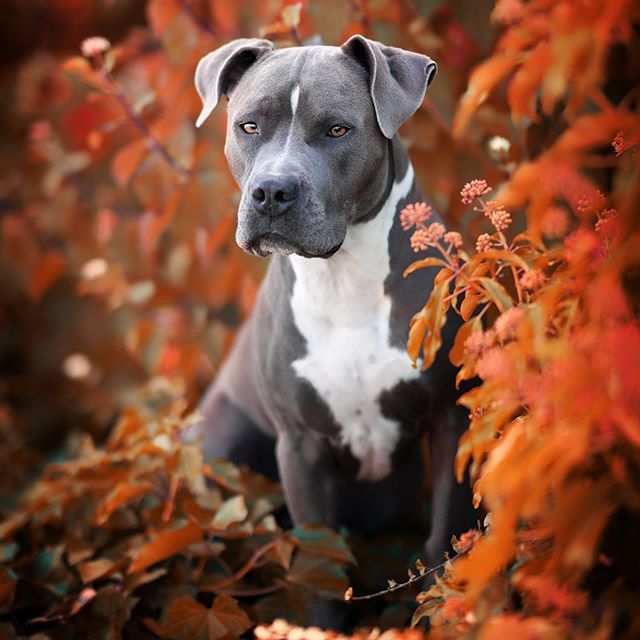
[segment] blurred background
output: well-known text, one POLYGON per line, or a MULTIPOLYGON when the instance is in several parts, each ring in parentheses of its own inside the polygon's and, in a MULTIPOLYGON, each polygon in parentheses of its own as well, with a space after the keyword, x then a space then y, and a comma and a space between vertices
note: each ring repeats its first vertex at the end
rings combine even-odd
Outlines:
MULTIPOLYGON (((511 214, 512 253, 524 256, 544 287, 517 298, 538 333, 499 348, 517 363, 523 380, 485 378, 469 431, 476 470, 492 450, 503 470, 485 464, 479 478, 491 491, 473 497, 492 513, 473 553, 455 564, 468 572, 457 584, 454 570, 418 607, 449 638, 637 638, 640 633, 637 538, 640 534, 640 410, 638 384, 640 273, 637 230, 640 226, 640 5, 634 0, 241 0, 3 0, 0 4, 0 594, 0 638, 197 638, 221 606, 226 618, 209 637, 218 640, 280 615, 304 622, 303 589, 341 599, 351 578, 344 567, 354 560, 343 538, 328 530, 280 531, 272 515, 283 503, 278 487, 223 462, 207 468, 195 446, 183 445, 179 432, 221 363, 242 320, 250 313, 267 262, 243 254, 233 241, 238 194, 223 157, 225 115, 223 106, 197 132, 194 123, 201 106, 192 79, 201 56, 236 37, 267 37, 281 47, 321 43, 339 45, 355 33, 432 56, 440 70, 421 108, 401 130, 424 191, 452 229, 462 232, 470 258, 479 232, 494 232, 485 216, 460 202, 460 189, 471 179, 484 179, 511 214), (532 387, 538 394, 519 396, 516 417, 500 415, 499 394, 532 387)), ((355 592, 372 593, 384 576, 406 576, 408 558, 417 559, 424 535, 416 526, 374 547, 348 540, 360 562, 355 592)), ((410 592, 402 605, 392 598, 366 623, 405 627, 416 605, 410 592)))

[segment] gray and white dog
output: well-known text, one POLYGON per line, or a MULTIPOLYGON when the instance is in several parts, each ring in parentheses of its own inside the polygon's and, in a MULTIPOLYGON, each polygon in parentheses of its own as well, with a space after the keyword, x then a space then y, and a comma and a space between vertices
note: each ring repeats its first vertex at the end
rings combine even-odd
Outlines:
POLYGON ((413 369, 405 351, 409 322, 433 286, 433 269, 424 269, 404 280, 401 273, 414 257, 398 216, 404 205, 422 200, 408 155, 396 133, 401 124, 418 109, 437 68, 429 57, 378 43, 357 34, 340 47, 314 46, 275 50, 271 42, 258 39, 237 39, 202 58, 194 78, 204 106, 196 124, 200 126, 225 94, 228 98, 228 122, 225 152, 232 173, 241 190, 236 241, 247 252, 272 258, 252 316, 242 327, 230 355, 200 407, 205 419, 199 426, 206 458, 222 457, 280 479, 294 523, 315 522, 369 534, 416 510, 422 475, 421 435, 429 435, 433 525, 424 549, 427 562, 439 564, 452 536, 468 527, 469 488, 455 483, 453 465, 458 440, 466 425, 466 412, 455 407, 454 371, 447 359, 456 327, 448 322, 440 357, 426 373, 413 369))

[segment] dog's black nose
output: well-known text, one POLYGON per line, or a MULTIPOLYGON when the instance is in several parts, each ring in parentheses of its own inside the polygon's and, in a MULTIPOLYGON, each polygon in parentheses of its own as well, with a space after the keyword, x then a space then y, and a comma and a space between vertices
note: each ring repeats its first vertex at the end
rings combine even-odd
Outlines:
POLYGON ((296 177, 285 176, 285 177, 264 176, 254 181, 251 193, 251 198, 255 208, 261 213, 269 215, 280 215, 286 212, 299 197, 300 190, 299 183, 296 177))

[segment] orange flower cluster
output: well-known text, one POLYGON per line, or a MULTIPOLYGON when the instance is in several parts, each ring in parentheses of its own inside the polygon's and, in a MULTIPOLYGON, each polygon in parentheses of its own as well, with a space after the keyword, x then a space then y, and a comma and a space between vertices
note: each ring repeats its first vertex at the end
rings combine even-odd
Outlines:
POLYGON ((466 183, 460 193, 461 197, 462 203, 468 205, 473 203, 477 199, 491 192, 491 189, 485 180, 481 179, 475 179, 467 183, 466 183))
POLYGON ((425 203, 415 203, 409 204, 401 211, 400 217, 402 229, 406 231, 412 228, 412 227, 423 228, 432 215, 432 208, 425 203))
POLYGON ((462 247, 462 237, 460 233, 452 231, 447 232, 443 224, 439 222, 433 222, 427 226, 427 222, 432 218, 432 208, 423 202, 409 204, 403 208, 400 214, 401 227, 406 231, 414 227, 416 228, 410 239, 411 246, 415 252, 424 251, 431 247, 438 247, 442 253, 450 253, 452 249, 458 249, 462 247), (439 244, 443 238, 448 247, 446 249, 439 244))

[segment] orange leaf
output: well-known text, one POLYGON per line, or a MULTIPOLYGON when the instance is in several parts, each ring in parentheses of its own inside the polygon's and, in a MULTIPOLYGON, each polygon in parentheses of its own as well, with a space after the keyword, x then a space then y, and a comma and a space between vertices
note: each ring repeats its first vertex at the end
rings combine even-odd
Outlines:
POLYGON ((147 147, 146 140, 142 139, 133 142, 126 146, 117 153, 113 161, 113 175, 116 182, 120 187, 126 186, 132 176, 140 166, 147 153, 147 147))
POLYGON ((491 300, 502 313, 513 305, 513 300, 506 290, 502 285, 491 278, 485 277, 478 278, 491 300))
POLYGON ((419 356, 421 346, 426 330, 427 323, 426 318, 423 312, 414 315, 411 321, 410 326, 409 336, 407 344, 407 352, 411 360, 413 366, 415 367, 419 356))
POLYGON ((240 5, 232 2, 221 2, 218 0, 209 0, 208 4, 210 12, 216 25, 220 31, 231 34, 237 30, 238 26, 238 10, 240 5))
POLYGON ((528 117, 536 121, 536 114, 534 108, 535 96, 544 74, 552 62, 552 55, 550 46, 548 42, 540 42, 530 53, 522 66, 518 70, 509 84, 507 95, 513 121, 517 122, 524 117, 528 117))
POLYGON ((433 256, 432 256, 416 261, 415 261, 406 268, 403 273, 403 278, 410 274, 419 269, 427 267, 432 267, 436 266, 441 267, 446 267, 446 263, 443 259, 433 256))
POLYGON ((431 366, 442 343, 441 332, 442 328, 446 322, 446 313, 447 305, 444 301, 444 296, 450 287, 444 282, 437 285, 432 291, 424 308, 412 318, 407 346, 407 351, 415 368, 421 348, 423 353, 422 369, 426 370, 431 366))
POLYGON ((468 337, 473 333, 482 330, 481 320, 476 316, 465 322, 458 330, 452 347, 449 354, 449 361, 455 366, 459 367, 464 363, 465 359, 464 345, 468 337))
POLYGON ((116 565, 115 561, 104 558, 82 563, 76 566, 84 584, 89 583, 108 575, 113 570, 116 565))
POLYGON ((104 524, 112 513, 121 506, 148 492, 151 488, 149 484, 145 483, 139 484, 132 484, 128 481, 117 484, 103 500, 98 509, 95 520, 98 525, 104 524))
POLYGON ((471 75, 467 89, 460 101, 454 119, 453 132, 455 137, 461 137, 465 131, 471 117, 475 111, 488 97, 490 93, 500 81, 504 79, 514 68, 517 64, 517 57, 508 55, 496 55, 485 61, 475 68, 471 75))
POLYGON ((180 10, 180 5, 173 0, 152 0, 148 3, 147 10, 148 19, 153 31, 157 36, 161 36, 173 23, 180 10))
POLYGON ((179 553, 183 551, 191 544, 198 541, 202 538, 202 530, 195 524, 188 521, 186 525, 178 529, 169 529, 161 531, 157 534, 139 550, 135 558, 129 567, 128 572, 129 574, 146 569, 146 568, 171 556, 179 553))

